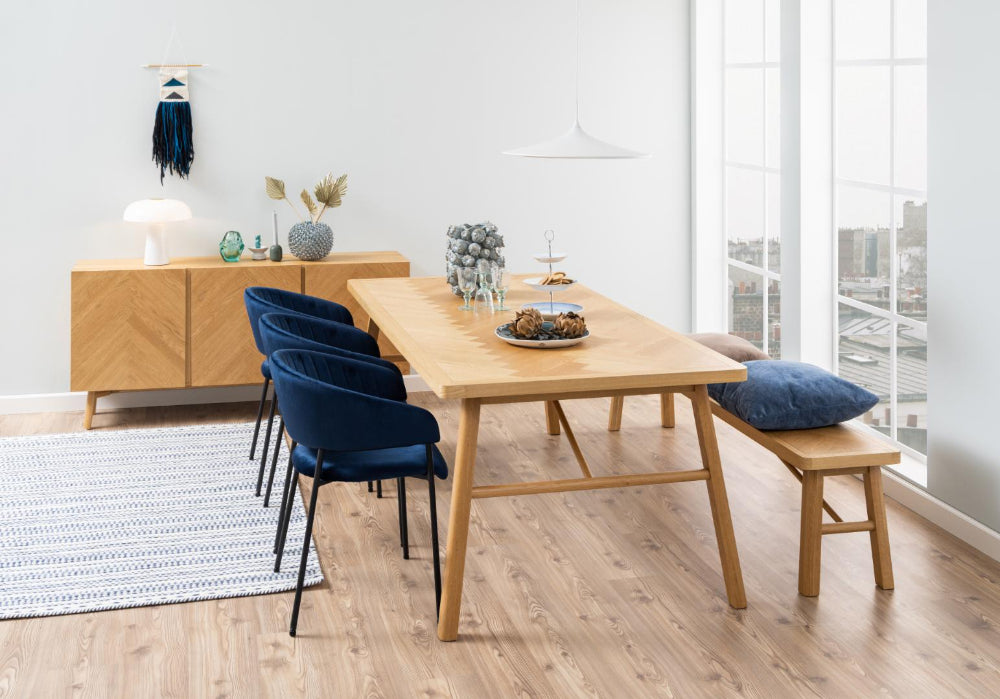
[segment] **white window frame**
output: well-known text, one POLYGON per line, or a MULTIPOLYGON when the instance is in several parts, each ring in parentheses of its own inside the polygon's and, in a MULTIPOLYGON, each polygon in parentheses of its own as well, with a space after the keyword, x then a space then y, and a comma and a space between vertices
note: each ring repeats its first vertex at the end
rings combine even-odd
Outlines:
MULTIPOLYGON (((767 1, 761 0, 762 53, 761 61, 732 63, 727 61, 726 50, 726 14, 728 4, 737 0, 722 0, 722 38, 721 42, 722 88, 721 140, 722 146, 722 225, 723 247, 725 259, 723 281, 725 285, 724 298, 727 305, 732 302, 728 286, 729 268, 734 267, 760 276, 762 281, 762 351, 770 355, 770 328, 769 281, 781 282, 781 274, 770 269, 768 175, 778 175, 780 192, 781 167, 767 164, 768 104, 768 69, 778 70, 780 76, 781 60, 767 61, 768 30, 767 1), (727 98, 727 81, 730 70, 745 70, 760 70, 762 74, 762 116, 761 133, 762 165, 731 160, 728 155, 728 143, 726 128, 729 106, 727 98), (762 194, 762 224, 763 266, 759 267, 729 257, 728 194, 730 168, 738 168, 760 173, 763 181, 762 194)), ((781 142, 779 129, 779 163, 781 142)))
MULTIPOLYGON (((898 196, 909 197, 927 202, 927 191, 895 186, 896 91, 895 86, 895 68, 899 66, 927 66, 927 58, 896 58, 896 0, 890 0, 889 59, 839 59, 836 55, 836 15, 838 0, 832 0, 831 35, 833 50, 831 78, 833 184, 831 193, 833 213, 831 218, 833 298, 831 313, 833 341, 833 372, 839 374, 839 306, 843 304, 890 321, 889 380, 890 431, 888 438, 905 454, 919 462, 924 473, 903 471, 903 475, 926 484, 926 456, 897 440, 900 414, 898 408, 898 331, 901 325, 923 331, 927 337, 927 323, 900 314, 898 310, 899 261, 897 254, 897 233, 896 200, 898 196), (841 177, 839 171, 837 132, 837 93, 838 67, 889 67, 889 168, 888 185, 873 183, 841 177), (842 295, 840 291, 838 243, 839 239, 838 198, 840 185, 886 194, 890 205, 889 218, 890 297, 888 310, 842 295)), ((869 428, 875 434, 886 437, 882 432, 869 428)))

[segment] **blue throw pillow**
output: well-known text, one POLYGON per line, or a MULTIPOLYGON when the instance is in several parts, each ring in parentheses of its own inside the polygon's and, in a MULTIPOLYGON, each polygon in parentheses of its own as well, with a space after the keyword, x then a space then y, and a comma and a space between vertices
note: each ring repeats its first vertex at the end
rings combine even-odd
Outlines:
POLYGON ((877 395, 818 367, 804 363, 776 360, 757 360, 744 363, 747 368, 747 381, 739 383, 712 384, 708 388, 710 396, 728 411, 758 429, 765 430, 785 430, 806 429, 828 426, 852 419, 868 411, 878 403, 877 395))

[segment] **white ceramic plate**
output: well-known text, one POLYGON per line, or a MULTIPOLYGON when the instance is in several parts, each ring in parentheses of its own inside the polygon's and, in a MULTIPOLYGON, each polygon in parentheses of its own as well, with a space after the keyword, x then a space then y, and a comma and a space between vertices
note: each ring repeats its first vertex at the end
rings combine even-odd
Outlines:
POLYGON ((554 320, 559 314, 572 312, 582 315, 583 309, 583 305, 563 302, 540 301, 524 304, 521 309, 534 308, 540 312, 544 320, 554 320))
POLYGON ((552 255, 542 254, 533 256, 535 260, 541 263, 555 263, 563 261, 567 257, 567 253, 553 253, 552 255))
POLYGON ((580 343, 590 335, 589 330, 585 331, 584 335, 578 338, 547 340, 534 340, 509 337, 501 334, 501 330, 507 327, 509 322, 497 327, 495 331, 496 336, 509 344, 520 347, 543 349, 563 348, 573 346, 580 343))
POLYGON ((576 281, 567 284, 549 285, 544 285, 540 282, 546 277, 540 277, 525 279, 524 283, 538 291, 545 292, 558 292, 570 288, 575 285, 576 281))

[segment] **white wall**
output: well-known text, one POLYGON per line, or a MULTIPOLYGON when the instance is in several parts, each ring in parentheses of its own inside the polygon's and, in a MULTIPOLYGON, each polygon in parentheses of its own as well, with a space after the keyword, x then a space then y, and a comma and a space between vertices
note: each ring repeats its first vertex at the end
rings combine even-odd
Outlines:
POLYGON ((1000 374, 997 349, 1000 345, 1000 323, 996 309, 996 273, 1000 252, 1000 221, 995 203, 1000 180, 1000 97, 990 78, 1000 59, 1000 47, 996 40, 996 27, 1000 25, 1000 4, 992 0, 930 0, 928 28, 928 192, 929 380, 929 436, 928 487, 931 493, 995 530, 1000 531, 1000 465, 996 429, 1000 374))
MULTIPOLYGON (((537 269, 529 255, 542 247, 542 230, 552 227, 570 257, 564 268, 596 288, 679 330, 690 322, 688 4, 686 0, 584 0, 582 121, 597 136, 654 153, 649 161, 551 162, 501 157, 499 151, 549 138, 567 129, 573 113, 573 0, 319 2, 153 2, 134 0, 58 2, 0 4, 0 61, 6 67, 0 108, 0 290, 3 335, 0 339, 0 396, 69 390, 69 270, 76 259, 142 256, 142 234, 119 220, 127 202, 153 195, 187 200, 197 217, 170 237, 174 255, 213 255, 225 230, 268 234, 272 202, 263 195, 263 175, 282 177, 296 192, 330 170, 350 172, 350 191, 343 207, 329 215, 337 250, 398 249, 412 260, 414 275, 442 274, 445 230, 450 223, 491 219, 507 237, 509 265, 518 272, 537 269), (157 89, 154 72, 138 69, 140 63, 161 61, 174 18, 186 56, 175 50, 167 59, 211 64, 192 77, 196 156, 190 181, 169 178, 162 190, 149 153, 157 89)), ((286 205, 278 209, 283 229, 293 223, 286 205)))

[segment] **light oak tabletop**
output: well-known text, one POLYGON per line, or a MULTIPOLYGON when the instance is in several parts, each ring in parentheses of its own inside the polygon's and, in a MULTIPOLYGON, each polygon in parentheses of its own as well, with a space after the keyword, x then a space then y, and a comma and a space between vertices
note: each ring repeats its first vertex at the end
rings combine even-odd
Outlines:
MULTIPOLYGON (((440 398, 490 398, 539 394, 631 391, 724 382, 745 381, 746 367, 580 284, 557 294, 556 300, 580 304, 591 335, 577 346, 558 349, 535 349, 510 346, 494 335, 496 328, 514 317, 514 311, 478 314, 458 309, 463 299, 453 295, 442 277, 351 280, 347 287, 367 313, 440 398)), ((512 309, 546 298, 521 281, 530 274, 514 276, 505 304, 512 309)))

